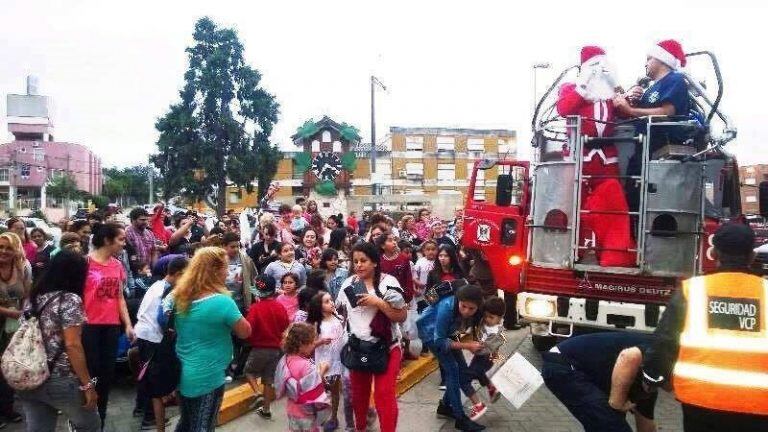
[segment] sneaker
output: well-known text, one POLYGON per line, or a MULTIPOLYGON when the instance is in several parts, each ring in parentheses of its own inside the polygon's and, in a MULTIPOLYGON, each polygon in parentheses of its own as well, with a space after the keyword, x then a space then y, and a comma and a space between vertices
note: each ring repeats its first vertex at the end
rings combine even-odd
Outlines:
POLYGON ((256 411, 259 416, 266 420, 270 420, 272 419, 272 415, 270 411, 268 411, 264 410, 263 405, 256 410, 256 411))
MULTIPOLYGON (((140 427, 140 431, 155 431, 157 427, 157 423, 155 419, 151 419, 153 420, 143 420, 141 423, 140 427)), ((164 423, 166 427, 170 425, 170 419, 166 418, 164 422, 164 423)))
POLYGON ((500 398, 501 394, 500 393, 495 387, 495 386, 490 385, 492 386, 488 386, 487 390, 488 390, 489 401, 492 403, 496 403, 500 398))
POLYGON ((454 426, 457 430, 469 432, 478 432, 482 431, 486 429, 486 427, 477 423, 476 423, 466 416, 464 416, 461 418, 456 420, 454 426))
POLYGON ((441 400, 440 399, 436 412, 437 416, 443 418, 449 418, 453 419, 454 415, 452 410, 449 406, 445 405, 443 401, 441 400))
POLYGON ((473 405, 470 411, 470 415, 469 416, 470 420, 475 421, 477 420, 484 415, 487 411, 487 407, 481 401, 479 404, 473 405))

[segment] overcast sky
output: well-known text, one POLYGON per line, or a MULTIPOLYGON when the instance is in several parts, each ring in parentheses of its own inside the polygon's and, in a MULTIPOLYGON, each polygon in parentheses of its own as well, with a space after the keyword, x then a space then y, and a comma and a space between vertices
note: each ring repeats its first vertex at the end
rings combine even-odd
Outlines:
MULTIPOLYGON (((154 123, 178 97, 187 61, 186 53, 196 19, 208 15, 221 25, 235 27, 245 47, 247 62, 262 72, 264 87, 276 96, 282 111, 272 139, 286 148, 297 127, 312 116, 316 121, 324 115, 358 126, 367 142, 370 136, 369 76, 374 72, 390 89, 377 94, 377 137, 385 136, 390 126, 431 126, 517 129, 522 156, 527 154, 533 98, 532 63, 551 62, 552 70, 539 72, 539 92, 563 68, 578 61, 578 51, 583 44, 603 44, 615 65, 621 82, 627 87, 642 75, 647 47, 660 39, 678 38, 687 51, 709 49, 718 55, 726 85, 722 109, 732 117, 739 131, 739 139, 729 147, 743 163, 768 162, 768 141, 765 78, 768 62, 762 51, 768 36, 765 8, 717 7, 718 2, 699 1, 694 8, 679 2, 634 2, 624 8, 616 2, 411 1, 215 1, 167 0, 121 2, 106 0, 77 0, 57 1, 5 0, 0 5, 0 93, 23 93, 26 74, 38 75, 41 93, 55 97, 56 140, 78 142, 92 147, 108 166, 142 163, 155 148, 156 134, 154 123)), ((705 64, 697 61, 688 69, 714 86, 705 64)), ((7 138, 4 99, 0 106, 2 138, 7 138)))

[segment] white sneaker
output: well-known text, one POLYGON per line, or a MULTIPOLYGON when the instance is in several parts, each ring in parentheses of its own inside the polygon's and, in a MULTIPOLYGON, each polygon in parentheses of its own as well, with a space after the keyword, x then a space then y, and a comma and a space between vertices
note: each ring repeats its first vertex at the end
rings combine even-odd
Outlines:
POLYGON ((470 411, 470 415, 469 416, 470 420, 475 421, 477 420, 484 415, 487 411, 487 407, 481 401, 479 404, 473 405, 470 411))

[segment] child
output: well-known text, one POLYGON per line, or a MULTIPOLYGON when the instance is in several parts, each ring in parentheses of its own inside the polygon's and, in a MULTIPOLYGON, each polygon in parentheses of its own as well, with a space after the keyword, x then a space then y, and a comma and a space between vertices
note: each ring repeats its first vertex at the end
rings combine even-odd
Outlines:
POLYGON ((275 378, 275 389, 277 397, 287 396, 286 411, 288 422, 288 430, 292 432, 319 432, 321 424, 328 418, 330 406, 323 379, 329 368, 328 363, 323 363, 318 366, 310 359, 317 345, 315 327, 305 323, 293 323, 288 328, 283 340, 283 350, 285 354, 278 362, 275 378))
POLYGON ((490 381, 487 375, 493 364, 492 359, 498 356, 498 350, 505 340, 502 333, 502 322, 506 307, 504 300, 498 297, 493 297, 485 300, 483 307, 483 324, 479 330, 478 340, 485 345, 483 349, 476 352, 469 365, 461 374, 461 389, 472 402, 469 418, 474 422, 487 412, 487 407, 479 398, 476 391, 472 385, 472 380, 478 380, 481 385, 487 388, 490 402, 494 403, 498 401, 500 394, 490 381))
MULTIPOLYGON (((341 394, 341 383, 345 369, 340 360, 342 348, 346 342, 346 334, 342 318, 337 313, 332 297, 329 293, 322 291, 315 295, 310 302, 307 323, 315 326, 319 339, 327 344, 318 346, 315 351, 315 361, 319 364, 326 363, 330 365, 325 380, 331 393, 332 404, 331 409, 331 419, 323 425, 326 431, 336 430, 338 426, 338 410, 341 394)), ((351 402, 345 397, 345 419, 348 428, 354 428, 351 402)))
POLYGON ((304 285, 306 277, 306 269, 302 264, 295 260, 295 249, 293 245, 288 243, 283 243, 279 248, 279 260, 268 264, 264 270, 263 274, 274 278, 277 289, 281 289, 281 281, 283 276, 287 273, 293 273, 297 276, 299 280, 297 288, 304 285))
POLYGON ((134 298, 142 298, 154 281, 153 280, 149 264, 142 261, 136 261, 131 264, 134 280, 136 292, 132 293, 134 298))
POLYGON ((435 241, 431 240, 426 240, 421 245, 421 252, 423 256, 417 260, 413 267, 414 294, 417 302, 423 300, 423 295, 426 288, 429 273, 434 269, 437 253, 437 245, 435 241))
POLYGON ((247 320, 253 329, 259 329, 251 333, 248 341, 252 348, 244 369, 247 379, 253 390, 257 393, 257 384, 260 379, 264 389, 263 394, 264 398, 262 406, 258 408, 257 414, 265 419, 271 419, 270 405, 275 398, 274 379, 277 364, 282 354, 281 350, 282 336, 290 323, 287 312, 283 306, 276 301, 275 281, 271 277, 259 276, 254 283, 259 300, 251 305, 247 316, 247 320))
POLYGON ((319 292, 315 289, 308 285, 299 290, 297 295, 298 303, 298 309, 296 313, 292 322, 306 322, 308 316, 308 312, 311 299, 319 292))
POLYGON ((299 279, 297 275, 293 273, 285 273, 280 280, 280 285, 282 293, 277 297, 277 302, 283 305, 287 313, 289 321, 293 322, 296 314, 299 308, 298 297, 299 283, 299 279))
POLYGON ((141 361, 145 366, 137 388, 137 410, 144 412, 144 417, 141 424, 142 428, 156 427, 159 432, 165 431, 165 417, 164 400, 173 393, 177 384, 169 375, 163 366, 171 363, 173 359, 168 357, 167 351, 162 349, 161 344, 165 336, 164 331, 165 319, 161 323, 162 309, 161 303, 163 299, 175 285, 176 281, 180 278, 188 263, 186 258, 180 257, 173 260, 168 264, 165 277, 151 285, 149 289, 143 297, 137 313, 137 322, 135 328, 136 343, 141 361), (156 364, 151 368, 146 364, 152 360, 156 364))
POLYGON ((303 216, 303 208, 299 205, 294 205, 291 210, 292 212, 292 217, 290 225, 290 229, 292 234, 295 238, 300 238, 303 232, 309 225, 307 221, 303 216))

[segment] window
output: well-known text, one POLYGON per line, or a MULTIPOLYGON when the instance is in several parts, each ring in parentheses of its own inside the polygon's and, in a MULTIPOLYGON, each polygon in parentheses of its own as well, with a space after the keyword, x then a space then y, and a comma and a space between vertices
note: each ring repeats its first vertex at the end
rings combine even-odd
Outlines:
POLYGON ((751 166, 747 167, 746 168, 746 172, 750 174, 754 174, 755 170, 755 168, 751 166))
POLYGON ((515 152, 515 147, 512 140, 502 139, 498 139, 498 149, 497 151, 500 157, 502 157, 507 154, 515 152))
POLYGON ((406 157, 411 158, 423 158, 423 137, 419 136, 412 136, 410 137, 406 137, 406 157))
POLYGON ((438 184, 443 183, 452 183, 455 179, 455 164, 440 163, 439 165, 438 163, 437 180, 438 184))
POLYGON ((9 171, 7 168, 3 168, 1 169, 0 170, 0 182, 8 182, 9 180, 9 171))
POLYGON ((437 152, 453 152, 455 149, 455 137, 447 136, 437 136, 437 152))
POLYGON ((322 136, 322 142, 325 143, 330 143, 332 140, 331 136, 331 132, 326 130, 327 131, 323 131, 322 136))
POLYGON ((423 137, 419 136, 406 136, 406 151, 423 151, 423 137))
POLYGON ((744 200, 748 203, 756 203, 757 201, 757 200, 756 196, 752 195, 748 195, 747 197, 746 195, 746 200, 744 200))
POLYGON ((482 138, 468 138, 467 145, 467 147, 468 151, 473 152, 483 152, 485 149, 484 139, 482 138))
MULTIPOLYGON (((467 165, 467 180, 471 180, 472 172, 472 171, 474 167, 474 162, 468 162, 467 165)), ((476 179, 479 181, 484 179, 485 170, 480 169, 477 171, 477 175, 476 179)))
POLYGON ((22 164, 20 168, 20 172, 21 178, 26 179, 30 178, 31 166, 28 164, 22 164))
POLYGON ((392 168, 391 159, 377 159, 376 164, 376 173, 381 181, 392 181, 392 168))
POLYGON ((317 140, 313 140, 311 144, 311 150, 314 154, 314 152, 319 152, 320 150, 320 142, 317 140))
POLYGON ((44 149, 40 147, 34 147, 32 150, 33 156, 33 160, 37 162, 42 162, 44 159, 44 149))
POLYGON ((423 176, 424 172, 424 168, 423 163, 419 162, 414 162, 416 163, 408 162, 410 163, 406 163, 406 172, 408 175, 417 174, 421 176, 423 176))
POLYGON ((746 178, 745 180, 745 184, 750 185, 755 185, 756 183, 756 179, 754 178, 746 178))
POLYGON ((230 191, 229 194, 229 202, 235 204, 240 202, 242 198, 242 192, 239 190, 235 191, 230 191))
POLYGON ((334 141, 333 144, 332 148, 333 152, 337 153, 341 153, 342 151, 342 147, 341 142, 337 140, 338 141, 334 141))

